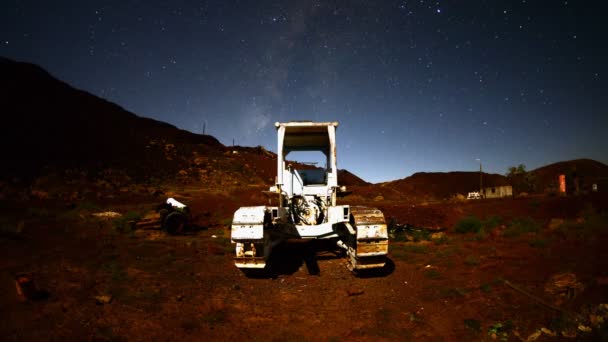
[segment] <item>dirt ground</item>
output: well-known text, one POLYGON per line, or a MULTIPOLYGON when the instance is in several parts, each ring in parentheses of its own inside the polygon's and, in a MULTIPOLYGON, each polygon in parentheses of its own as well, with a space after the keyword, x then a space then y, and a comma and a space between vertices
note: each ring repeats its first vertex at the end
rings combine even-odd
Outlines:
POLYGON ((230 192, 210 193, 183 190, 175 195, 192 208, 194 228, 182 235, 171 236, 157 230, 130 230, 124 220, 93 218, 92 212, 116 211, 126 216, 153 210, 163 197, 117 195, 113 200, 64 202, 41 200, 3 204, 0 243, 0 336, 7 341, 56 340, 132 341, 193 340, 234 340, 238 338, 265 341, 385 341, 520 340, 544 330, 537 340, 569 339, 584 340, 606 339, 606 329, 596 321, 602 317, 597 305, 608 302, 608 200, 607 196, 546 197, 430 203, 379 202, 370 204, 381 209, 394 227, 408 224, 409 230, 392 236, 389 264, 381 272, 356 276, 347 271, 344 258, 335 249, 301 243, 279 248, 272 257, 273 271, 269 277, 248 278, 234 267, 228 229, 232 213, 239 205, 264 204, 253 191, 244 195, 230 192), (23 301, 16 295, 15 276, 22 272, 30 273, 42 294, 39 299, 23 301), (574 274, 578 283, 562 297, 547 292, 545 286, 555 274, 574 274), (481 223, 482 231, 457 234, 455 227, 464 227, 464 217, 481 223), (310 254, 312 247, 319 248, 315 256, 310 254), (437 230, 444 234, 430 237, 437 230))

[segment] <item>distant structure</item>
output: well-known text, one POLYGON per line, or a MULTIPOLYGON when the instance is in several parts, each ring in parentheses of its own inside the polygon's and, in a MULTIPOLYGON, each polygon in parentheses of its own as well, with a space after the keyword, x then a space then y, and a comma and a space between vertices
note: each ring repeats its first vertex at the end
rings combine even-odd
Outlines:
POLYGON ((500 198, 513 196, 513 189, 511 185, 505 185, 503 186, 487 187, 482 189, 482 197, 485 198, 500 198))

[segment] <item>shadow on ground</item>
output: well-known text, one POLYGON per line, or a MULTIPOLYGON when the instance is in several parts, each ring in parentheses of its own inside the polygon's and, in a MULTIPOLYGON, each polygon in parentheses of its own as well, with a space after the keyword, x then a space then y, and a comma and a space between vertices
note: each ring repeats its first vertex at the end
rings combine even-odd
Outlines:
MULTIPOLYGON (((341 259, 345 257, 344 251, 336 247, 331 241, 319 240, 313 240, 311 241, 302 241, 290 243, 284 243, 277 246, 272 252, 267 262, 267 267, 263 270, 248 270, 243 272, 250 278, 275 278, 281 275, 291 275, 295 273, 304 265, 310 275, 320 275, 322 270, 319 265, 318 260, 341 259)), ((362 278, 384 277, 390 275, 395 270, 395 265, 392 260, 387 258, 387 262, 384 268, 372 270, 357 271, 356 276, 362 278)))

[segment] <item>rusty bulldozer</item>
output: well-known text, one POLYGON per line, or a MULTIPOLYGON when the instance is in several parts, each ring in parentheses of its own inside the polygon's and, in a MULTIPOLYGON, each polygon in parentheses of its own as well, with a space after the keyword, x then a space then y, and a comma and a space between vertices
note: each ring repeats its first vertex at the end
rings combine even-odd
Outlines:
POLYGON ((264 206, 242 207, 235 212, 231 228, 231 240, 235 247, 235 266, 244 271, 267 269, 267 261, 274 247, 284 242, 299 239, 307 240, 322 239, 333 241, 339 248, 344 250, 347 260, 347 267, 354 272, 370 269, 379 269, 385 266, 387 260, 388 244, 388 234, 384 216, 380 210, 373 208, 336 204, 337 198, 347 190, 338 185, 338 173, 336 155, 336 136, 337 122, 305 122, 276 123, 278 136, 276 184, 270 188, 269 193, 278 197, 278 206, 264 206), (320 151, 326 156, 326 168, 318 168, 296 169, 286 162, 287 155, 294 151, 320 151))

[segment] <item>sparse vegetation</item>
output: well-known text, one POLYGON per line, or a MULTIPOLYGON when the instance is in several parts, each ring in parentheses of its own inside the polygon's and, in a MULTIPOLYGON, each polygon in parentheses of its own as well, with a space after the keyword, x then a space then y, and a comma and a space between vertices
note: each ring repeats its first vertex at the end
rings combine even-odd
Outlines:
POLYGON ((494 215, 486 218, 483 222, 483 229, 487 232, 489 232, 498 227, 502 222, 502 218, 499 216, 494 215))
POLYGON ((501 341, 508 341, 510 332, 513 328, 513 323, 509 320, 504 322, 499 322, 494 324, 488 328, 488 335, 493 339, 497 339, 501 341))
POLYGON ((462 219, 456 223, 455 228, 455 232, 458 233, 477 233, 482 229, 482 225, 481 221, 477 218, 473 216, 469 216, 462 219))
POLYGON ((557 233, 567 238, 582 239, 586 239, 593 236, 598 232, 608 226, 608 213, 595 213, 591 211, 585 212, 585 210, 582 214, 580 219, 567 221, 560 225, 556 230, 557 233))
POLYGON ((516 218, 512 220, 503 233, 504 237, 515 237, 525 233, 538 232, 540 228, 539 224, 531 218, 523 217, 520 218, 516 218))

